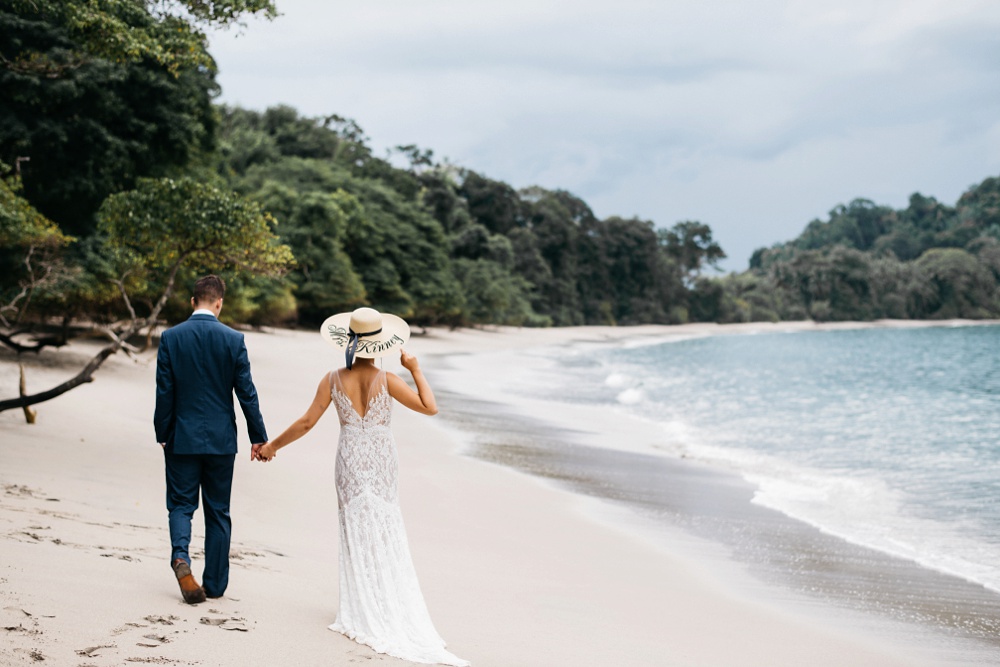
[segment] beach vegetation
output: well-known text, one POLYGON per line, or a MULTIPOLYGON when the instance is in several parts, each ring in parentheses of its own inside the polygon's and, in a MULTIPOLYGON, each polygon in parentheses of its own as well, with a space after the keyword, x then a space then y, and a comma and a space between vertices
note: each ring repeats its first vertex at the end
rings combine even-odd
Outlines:
POLYGON ((34 300, 57 293, 70 281, 73 272, 64 260, 64 251, 75 239, 63 233, 59 226, 44 216, 22 196, 21 179, 14 169, 0 162, 0 172, 6 176, 0 179, 0 262, 6 269, 0 273, 0 341, 19 353, 27 351, 37 352, 47 345, 58 345, 63 342, 53 338, 28 343, 16 340, 20 332, 19 328, 34 300))
POLYGON ((37 77, 58 78, 96 61, 119 64, 152 62, 174 75, 197 69, 214 69, 214 62, 206 50, 206 29, 239 26, 249 17, 275 18, 278 14, 273 0, 102 0, 9 0, 3 12, 5 20, 20 23, 16 30, 7 33, 16 41, 32 27, 58 30, 66 35, 66 45, 58 55, 31 43, 22 44, 12 53, 0 56, 0 68, 37 77))
MULTIPOLYGON (((109 196, 98 213, 98 228, 89 249, 95 260, 88 268, 92 280, 67 284, 58 296, 59 300, 91 303, 90 331, 109 340, 73 378, 42 392, 0 401, 0 411, 27 407, 50 400, 88 382, 108 357, 120 351, 138 355, 149 345, 151 332, 160 322, 161 313, 175 293, 178 275, 183 271, 194 274, 218 271, 244 276, 257 295, 262 291, 255 281, 262 277, 280 277, 294 262, 290 249, 272 232, 276 221, 261 209, 260 204, 235 193, 194 179, 140 179, 135 189, 109 196), (145 347, 131 340, 145 331, 145 347)), ((266 302, 270 309, 279 308, 284 295, 269 293, 266 302)), ((250 292, 245 288, 236 300, 237 313, 242 302, 250 292)))
POLYGON ((930 197, 913 194, 906 209, 894 210, 862 199, 833 209, 827 220, 813 220, 797 239, 755 251, 750 261, 750 273, 764 281, 775 294, 778 317, 793 320, 790 309, 803 310, 817 320, 928 319, 966 318, 977 319, 1000 317, 1000 236, 1000 179, 991 176, 962 195, 954 207, 945 205, 930 197))

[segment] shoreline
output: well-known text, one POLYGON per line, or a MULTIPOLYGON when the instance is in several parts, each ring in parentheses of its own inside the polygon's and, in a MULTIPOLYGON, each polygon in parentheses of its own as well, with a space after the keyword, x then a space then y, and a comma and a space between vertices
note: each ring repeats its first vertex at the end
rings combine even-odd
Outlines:
MULTIPOLYGON (((179 664, 244 664, 248 659, 305 666, 356 661, 376 665, 403 665, 326 630, 337 607, 336 501, 331 482, 338 424, 328 414, 308 437, 270 464, 250 464, 242 424, 233 495, 234 543, 232 583, 225 599, 193 607, 181 603, 167 563, 169 548, 163 504, 162 456, 151 440, 154 354, 134 362, 120 355, 108 360, 93 382, 39 407, 39 424, 27 427, 19 410, 0 414, 0 594, 8 643, 0 648, 0 664, 34 664, 33 652, 55 664, 115 665, 131 659, 179 664)), ((451 426, 399 409, 394 430, 400 451, 402 509, 417 571, 434 622, 454 653, 479 665, 650 665, 871 666, 953 664, 891 635, 827 622, 829 616, 745 593, 732 580, 751 581, 741 567, 727 571, 715 559, 693 557, 684 544, 650 540, 625 524, 624 513, 535 477, 465 455, 462 439, 451 426)), ((342 364, 314 332, 248 332, 247 345, 271 436, 304 412, 322 372, 342 364)), ((563 330, 430 331, 407 346, 425 362, 431 381, 446 389, 441 355, 460 357, 572 340, 595 343, 681 333, 677 327, 644 327, 626 330, 610 328, 563 330)), ((82 342, 26 360, 29 391, 50 386, 73 372, 96 344, 82 342)), ((16 393, 16 368, 11 355, 0 355, 0 391, 16 393)), ((204 533, 196 520, 195 545, 204 533)))
POLYGON ((467 440, 466 454, 544 480, 553 486, 595 500, 584 511, 590 518, 649 541, 656 548, 710 562, 717 576, 741 594, 814 615, 818 619, 918 646, 942 664, 989 664, 1000 652, 1000 596, 978 584, 844 540, 793 517, 752 502, 757 488, 734 472, 720 470, 708 464, 666 456, 580 444, 581 433, 510 411, 509 420, 523 422, 519 427, 500 429, 495 424, 498 406, 447 395, 439 402, 461 415, 451 421, 467 440), (627 479, 633 488, 623 489, 620 482, 627 479))

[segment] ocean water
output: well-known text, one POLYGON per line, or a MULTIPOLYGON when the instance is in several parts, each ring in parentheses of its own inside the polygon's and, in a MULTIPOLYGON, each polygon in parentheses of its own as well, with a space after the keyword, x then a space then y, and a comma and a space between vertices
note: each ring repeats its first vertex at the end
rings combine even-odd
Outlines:
POLYGON ((808 523, 829 534, 1000 591, 1000 325, 859 330, 719 336, 618 347, 589 347, 555 351, 546 394, 556 390, 563 401, 606 405, 655 423, 663 432, 657 444, 664 454, 702 461, 738 473, 755 486, 754 502, 808 523))

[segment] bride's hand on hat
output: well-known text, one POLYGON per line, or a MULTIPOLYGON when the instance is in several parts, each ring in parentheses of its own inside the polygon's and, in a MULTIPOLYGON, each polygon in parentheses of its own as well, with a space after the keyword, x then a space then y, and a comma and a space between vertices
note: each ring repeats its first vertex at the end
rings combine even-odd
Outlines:
POLYGON ((419 371, 419 363, 417 359, 414 355, 410 354, 401 348, 400 351, 400 362, 403 367, 412 373, 419 371))

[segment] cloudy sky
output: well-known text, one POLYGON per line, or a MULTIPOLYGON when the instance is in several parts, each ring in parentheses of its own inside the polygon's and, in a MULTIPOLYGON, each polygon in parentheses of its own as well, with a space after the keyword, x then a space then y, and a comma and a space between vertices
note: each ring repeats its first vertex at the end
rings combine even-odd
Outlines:
POLYGON ((572 191, 587 201, 598 216, 638 216, 664 227, 689 218, 709 223, 729 256, 725 269, 743 269, 753 249, 797 236, 807 222, 858 196, 901 208, 915 190, 952 204, 967 187, 1000 172, 1000 5, 996 0, 615 0, 508 0, 487 3, 474 0, 277 0, 282 16, 271 23, 253 21, 241 32, 221 32, 211 36, 211 49, 218 62, 224 102, 258 109, 284 102, 311 116, 336 113, 358 120, 379 153, 392 146, 415 143, 452 162, 521 187, 535 184, 572 191))

